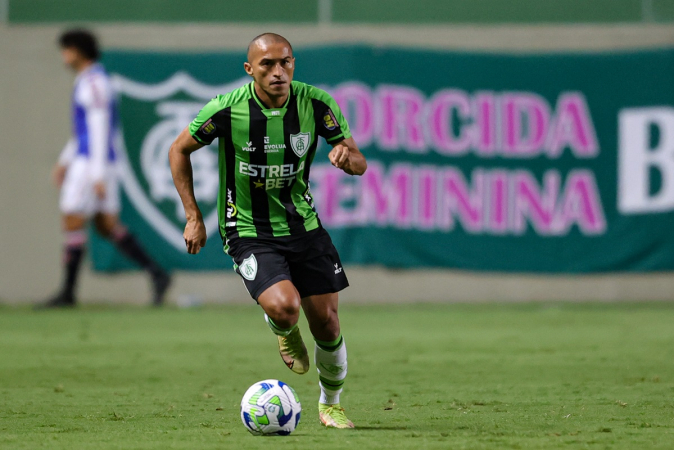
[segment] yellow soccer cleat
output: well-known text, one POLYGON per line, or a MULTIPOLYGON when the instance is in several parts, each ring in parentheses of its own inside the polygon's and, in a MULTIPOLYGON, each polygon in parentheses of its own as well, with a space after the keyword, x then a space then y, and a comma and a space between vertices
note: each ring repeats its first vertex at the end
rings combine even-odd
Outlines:
POLYGON ((338 428, 342 429, 351 428, 355 428, 354 424, 346 417, 344 409, 338 404, 332 405, 324 404, 319 402, 318 409, 319 407, 319 417, 322 424, 329 428, 338 428))
POLYGON ((285 364, 294 372, 298 374, 305 374, 309 369, 310 365, 308 352, 300 334, 299 327, 295 327, 295 329, 286 336, 278 336, 279 350, 281 356, 285 364))

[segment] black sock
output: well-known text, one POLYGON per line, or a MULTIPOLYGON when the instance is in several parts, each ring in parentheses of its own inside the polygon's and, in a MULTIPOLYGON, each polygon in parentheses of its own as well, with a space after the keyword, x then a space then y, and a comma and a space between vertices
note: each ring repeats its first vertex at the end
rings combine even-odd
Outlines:
POLYGON ((143 268, 152 274, 153 276, 161 274, 165 271, 152 259, 150 257, 140 245, 134 237, 134 236, 127 232, 125 232, 122 236, 114 240, 115 243, 118 249, 128 257, 137 263, 143 268))
POLYGON ((66 246, 64 252, 64 263, 65 275, 63 289, 64 296, 69 297, 73 297, 75 288, 82 259, 85 250, 83 246, 66 246))

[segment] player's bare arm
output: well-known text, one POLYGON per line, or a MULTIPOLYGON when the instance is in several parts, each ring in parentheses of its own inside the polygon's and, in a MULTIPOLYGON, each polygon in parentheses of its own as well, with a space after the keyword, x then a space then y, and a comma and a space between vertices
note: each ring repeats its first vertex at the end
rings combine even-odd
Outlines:
POLYGON ((205 245, 207 237, 206 231, 201 212, 198 207, 194 192, 192 167, 190 157, 191 153, 204 146, 197 142, 191 135, 187 126, 175 140, 169 151, 169 159, 173 180, 184 207, 187 221, 184 232, 184 237, 187 250, 189 254, 197 254, 205 245))
POLYGON ((350 137, 339 142, 334 145, 328 156, 332 165, 342 170, 349 175, 361 175, 367 170, 367 163, 365 158, 358 148, 354 139, 350 137))

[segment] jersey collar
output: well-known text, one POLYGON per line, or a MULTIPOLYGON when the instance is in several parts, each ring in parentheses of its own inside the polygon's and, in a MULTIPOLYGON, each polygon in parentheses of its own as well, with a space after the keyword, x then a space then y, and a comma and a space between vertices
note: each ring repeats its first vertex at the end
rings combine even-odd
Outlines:
POLYGON ((255 90, 255 83, 254 81, 250 83, 250 88, 252 95, 256 102, 261 108, 263 110, 285 110, 289 104, 290 98, 293 94, 292 82, 290 87, 289 94, 283 106, 279 108, 270 108, 260 99, 255 90))

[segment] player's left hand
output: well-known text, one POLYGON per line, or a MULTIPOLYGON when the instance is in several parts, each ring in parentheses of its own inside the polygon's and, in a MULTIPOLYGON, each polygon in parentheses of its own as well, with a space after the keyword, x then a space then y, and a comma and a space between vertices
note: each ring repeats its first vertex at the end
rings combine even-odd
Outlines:
POLYGON ((101 181, 99 181, 94 184, 94 191, 97 197, 101 200, 105 199, 106 193, 106 186, 105 182, 101 181))
POLYGON ((95 194, 98 198, 102 200, 106 197, 107 190, 106 183, 103 181, 99 181, 94 184, 94 190, 95 194))
POLYGON ((349 166, 349 161, 350 151, 347 145, 341 143, 334 146, 330 152, 328 156, 331 163, 335 167, 346 171, 349 166))

